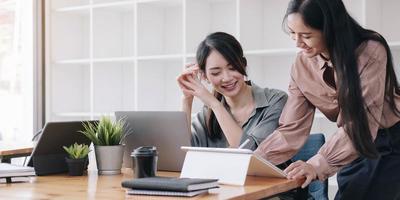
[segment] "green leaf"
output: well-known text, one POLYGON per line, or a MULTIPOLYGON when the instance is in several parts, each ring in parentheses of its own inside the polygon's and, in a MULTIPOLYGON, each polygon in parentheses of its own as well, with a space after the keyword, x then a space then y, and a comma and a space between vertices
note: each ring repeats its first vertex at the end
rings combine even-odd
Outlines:
POLYGON ((80 144, 74 143, 75 144, 68 146, 70 147, 63 146, 63 148, 68 154, 71 159, 77 159, 84 158, 89 154, 90 150, 88 145, 84 144, 80 144))
POLYGON ((92 123, 88 122, 84 122, 83 125, 84 130, 80 131, 79 132, 83 134, 88 138, 95 144, 93 145, 106 146, 117 145, 121 144, 122 141, 125 136, 124 137, 125 125, 125 121, 122 119, 113 122, 109 117, 102 116, 99 122, 92 123))

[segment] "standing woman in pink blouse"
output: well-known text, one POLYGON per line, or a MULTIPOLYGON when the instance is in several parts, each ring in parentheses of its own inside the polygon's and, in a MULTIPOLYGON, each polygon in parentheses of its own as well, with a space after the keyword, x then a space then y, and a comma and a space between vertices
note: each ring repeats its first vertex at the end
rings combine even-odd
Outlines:
POLYGON ((290 0, 284 20, 284 25, 291 37, 302 51, 298 54, 291 71, 291 81, 289 87, 289 97, 280 118, 279 127, 267 139, 262 142, 255 152, 277 165, 291 158, 303 145, 309 135, 316 107, 329 119, 337 123, 338 129, 317 154, 306 162, 298 161, 291 164, 285 171, 290 179, 296 179, 306 177, 303 187, 307 186, 313 179, 323 180, 337 173, 339 190, 334 199, 400 199, 400 90, 394 70, 391 53, 387 43, 383 37, 377 32, 363 28, 350 16, 341 0, 290 0))

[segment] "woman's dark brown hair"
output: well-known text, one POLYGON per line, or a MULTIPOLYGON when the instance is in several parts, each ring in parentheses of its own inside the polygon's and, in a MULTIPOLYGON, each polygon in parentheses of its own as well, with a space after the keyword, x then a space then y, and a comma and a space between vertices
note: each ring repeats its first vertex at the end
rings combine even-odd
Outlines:
POLYGON ((356 150, 362 155, 369 158, 376 158, 378 154, 372 139, 363 97, 360 84, 360 77, 358 71, 358 67, 356 49, 364 42, 368 40, 373 40, 379 42, 385 47, 387 55, 385 91, 385 101, 388 101, 396 114, 400 115, 399 108, 396 107, 394 100, 394 94, 400 95, 400 90, 394 70, 391 52, 386 41, 381 35, 374 31, 363 28, 350 16, 341 0, 290 0, 283 23, 285 25, 288 15, 293 13, 297 13, 301 15, 305 24, 310 27, 319 30, 323 33, 330 58, 338 77, 338 102, 343 119, 345 131, 351 140, 356 150))

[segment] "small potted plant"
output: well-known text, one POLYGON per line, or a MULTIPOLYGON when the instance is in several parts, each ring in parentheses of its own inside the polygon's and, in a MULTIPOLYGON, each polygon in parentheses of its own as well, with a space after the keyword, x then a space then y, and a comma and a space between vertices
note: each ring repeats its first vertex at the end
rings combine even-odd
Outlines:
POLYGON ((69 157, 66 157, 66 161, 68 166, 69 171, 69 175, 74 176, 82 176, 84 171, 87 167, 88 161, 88 154, 90 151, 88 145, 75 143, 75 144, 68 146, 70 147, 63 146, 64 150, 68 153, 69 157))
POLYGON ((122 162, 124 150, 124 146, 122 144, 123 139, 125 136, 124 132, 125 124, 123 120, 112 121, 109 117, 101 117, 100 121, 95 123, 83 123, 84 130, 80 131, 82 133, 92 141, 94 145, 97 166, 99 174, 108 175, 117 174, 121 173, 122 162))

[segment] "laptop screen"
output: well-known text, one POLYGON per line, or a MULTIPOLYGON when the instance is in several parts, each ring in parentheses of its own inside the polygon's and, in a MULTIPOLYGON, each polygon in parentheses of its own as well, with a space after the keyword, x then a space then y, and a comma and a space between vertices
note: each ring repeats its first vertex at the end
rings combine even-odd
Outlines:
POLYGON ((125 167, 132 167, 132 159, 130 155, 133 150, 141 146, 156 146, 158 153, 158 170, 169 171, 181 171, 185 156, 185 152, 179 148, 182 146, 190 146, 190 141, 191 135, 185 113, 180 111, 120 111, 115 113, 116 119, 123 119, 126 121, 127 129, 132 133, 125 138, 125 149, 123 163, 125 167))
MULTIPOLYGON (((67 157, 67 153, 65 151, 62 147, 65 146, 70 146, 76 142, 79 144, 85 144, 90 145, 91 141, 85 136, 81 133, 77 132, 83 129, 82 121, 70 121, 68 122, 48 122, 43 129, 42 133, 40 135, 37 143, 32 153, 29 161, 27 166, 33 166, 37 175, 42 175, 60 173, 68 171, 66 162, 65 161, 65 157, 67 157)), ((91 123, 96 122, 94 121, 90 121, 91 123)))

